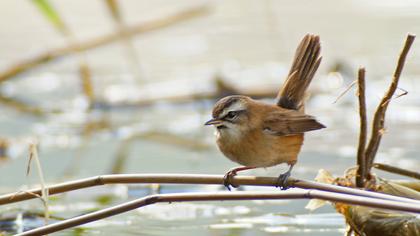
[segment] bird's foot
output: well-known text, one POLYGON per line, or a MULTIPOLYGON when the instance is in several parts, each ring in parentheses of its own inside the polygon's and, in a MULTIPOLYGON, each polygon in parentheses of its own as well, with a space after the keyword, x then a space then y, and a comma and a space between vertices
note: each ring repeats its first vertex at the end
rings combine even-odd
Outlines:
POLYGON ((282 190, 287 190, 289 187, 289 182, 288 180, 291 174, 291 172, 293 168, 295 163, 291 163, 288 170, 284 173, 279 176, 277 182, 277 186, 275 187, 279 187, 282 190))
POLYGON ((236 176, 239 171, 242 171, 251 169, 255 169, 257 167, 245 166, 240 166, 242 167, 238 167, 230 169, 224 176, 223 181, 224 186, 230 191, 231 191, 231 186, 238 189, 239 185, 232 184, 233 177, 236 176))
POLYGON ((232 178, 237 175, 237 171, 236 169, 232 169, 230 170, 224 175, 223 179, 223 183, 226 188, 230 191, 231 191, 231 187, 232 187, 236 188, 240 186, 233 184, 232 183, 232 178))
POLYGON ((282 190, 287 190, 289 187, 288 182, 288 178, 290 177, 291 173, 288 171, 284 173, 279 176, 277 182, 277 186, 275 187, 279 187, 282 190))

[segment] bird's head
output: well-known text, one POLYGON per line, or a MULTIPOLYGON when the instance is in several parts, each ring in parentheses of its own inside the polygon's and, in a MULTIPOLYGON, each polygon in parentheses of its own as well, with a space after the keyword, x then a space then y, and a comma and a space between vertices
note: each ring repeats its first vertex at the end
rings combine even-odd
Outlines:
POLYGON ((249 127, 248 122, 249 124, 250 112, 249 114, 250 104, 252 101, 250 97, 238 95, 234 95, 232 96, 228 96, 221 99, 216 103, 213 109, 212 114, 213 118, 206 122, 205 125, 212 125, 216 127, 219 133, 240 133, 240 131, 245 131, 249 127))

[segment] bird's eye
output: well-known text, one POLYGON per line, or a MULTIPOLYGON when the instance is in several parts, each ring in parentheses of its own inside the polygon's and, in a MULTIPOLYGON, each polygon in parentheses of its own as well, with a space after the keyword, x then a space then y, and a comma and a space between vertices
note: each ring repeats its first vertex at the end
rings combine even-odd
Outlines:
POLYGON ((236 118, 237 112, 233 111, 231 111, 227 113, 226 118, 231 119, 233 119, 235 116, 236 118))

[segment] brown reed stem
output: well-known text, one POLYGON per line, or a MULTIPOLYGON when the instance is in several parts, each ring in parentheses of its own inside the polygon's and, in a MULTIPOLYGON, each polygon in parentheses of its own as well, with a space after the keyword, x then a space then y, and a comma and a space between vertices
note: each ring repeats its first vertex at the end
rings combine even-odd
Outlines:
POLYGON ((366 110, 365 87, 365 67, 360 67, 358 73, 358 97, 359 105, 360 127, 359 142, 358 147, 357 158, 357 162, 358 168, 356 178, 356 186, 363 189, 366 178, 365 170, 366 170, 365 164, 366 166, 365 159, 365 150, 367 135, 367 119, 366 110))
POLYGON ((77 52, 85 51, 91 49, 111 43, 124 38, 164 28, 183 21, 200 16, 208 12, 208 6, 199 6, 183 10, 168 16, 148 22, 142 23, 138 25, 127 27, 122 31, 118 31, 114 33, 89 40, 89 41, 78 43, 74 43, 62 48, 55 49, 25 60, 13 65, 5 71, 0 72, 0 82, 5 81, 17 75, 35 67, 61 57, 77 52))
MULTIPOLYGON (((223 185, 223 175, 209 175, 187 174, 118 174, 116 175, 104 175, 77 180, 54 185, 47 187, 49 195, 57 194, 90 187, 111 184, 150 184, 154 183, 163 184, 202 184, 223 185)), ((411 203, 415 203, 420 204, 420 201, 381 193, 367 191, 339 186, 289 178, 288 181, 288 186, 305 189, 314 189, 338 193, 382 199, 411 203)), ((268 186, 273 187, 277 186, 278 178, 274 177, 237 176, 232 179, 232 184, 236 185, 263 186, 268 186)), ((34 195, 41 195, 41 189, 37 188, 23 192, 21 191, 0 196, 0 205, 8 204, 35 198, 34 195)))
POLYGON ((41 116, 45 115, 46 111, 43 109, 39 107, 34 106, 33 104, 29 104, 28 102, 22 101, 16 98, 6 96, 1 93, 0 94, 0 104, 7 107, 12 108, 20 112, 22 112, 30 114, 36 116, 41 116))
POLYGON ((394 72, 392 81, 387 91, 383 97, 376 110, 373 121, 372 126, 372 131, 369 143, 365 152, 366 160, 366 169, 364 173, 369 174, 375 157, 380 144, 381 139, 384 131, 385 116, 388 105, 397 88, 398 84, 404 65, 407 55, 415 39, 415 35, 408 34, 403 48, 398 59, 397 66, 394 72))
POLYGON ((374 163, 373 166, 374 168, 392 173, 401 175, 413 178, 420 180, 420 173, 418 172, 408 170, 385 164, 379 163, 374 163))
POLYGON ((284 191, 256 192, 217 192, 195 193, 158 194, 141 198, 125 203, 69 219, 56 223, 30 230, 17 235, 21 236, 38 235, 48 234, 73 227, 119 214, 145 206, 161 202, 167 202, 171 203, 175 202, 198 201, 245 200, 268 200, 291 199, 320 199, 329 201, 373 207, 383 209, 387 209, 417 213, 420 213, 420 204, 415 204, 403 203, 394 201, 374 199, 365 197, 314 190, 306 190, 296 189, 298 190, 284 191))

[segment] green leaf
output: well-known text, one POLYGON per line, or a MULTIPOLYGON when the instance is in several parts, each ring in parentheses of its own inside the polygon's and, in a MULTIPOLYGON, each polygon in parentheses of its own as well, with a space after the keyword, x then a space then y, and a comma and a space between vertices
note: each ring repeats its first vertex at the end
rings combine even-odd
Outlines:
POLYGON ((67 28, 61 18, 57 11, 54 8, 47 0, 32 0, 32 2, 36 5, 43 15, 47 18, 50 23, 54 25, 55 28, 65 34, 68 32, 67 28))

